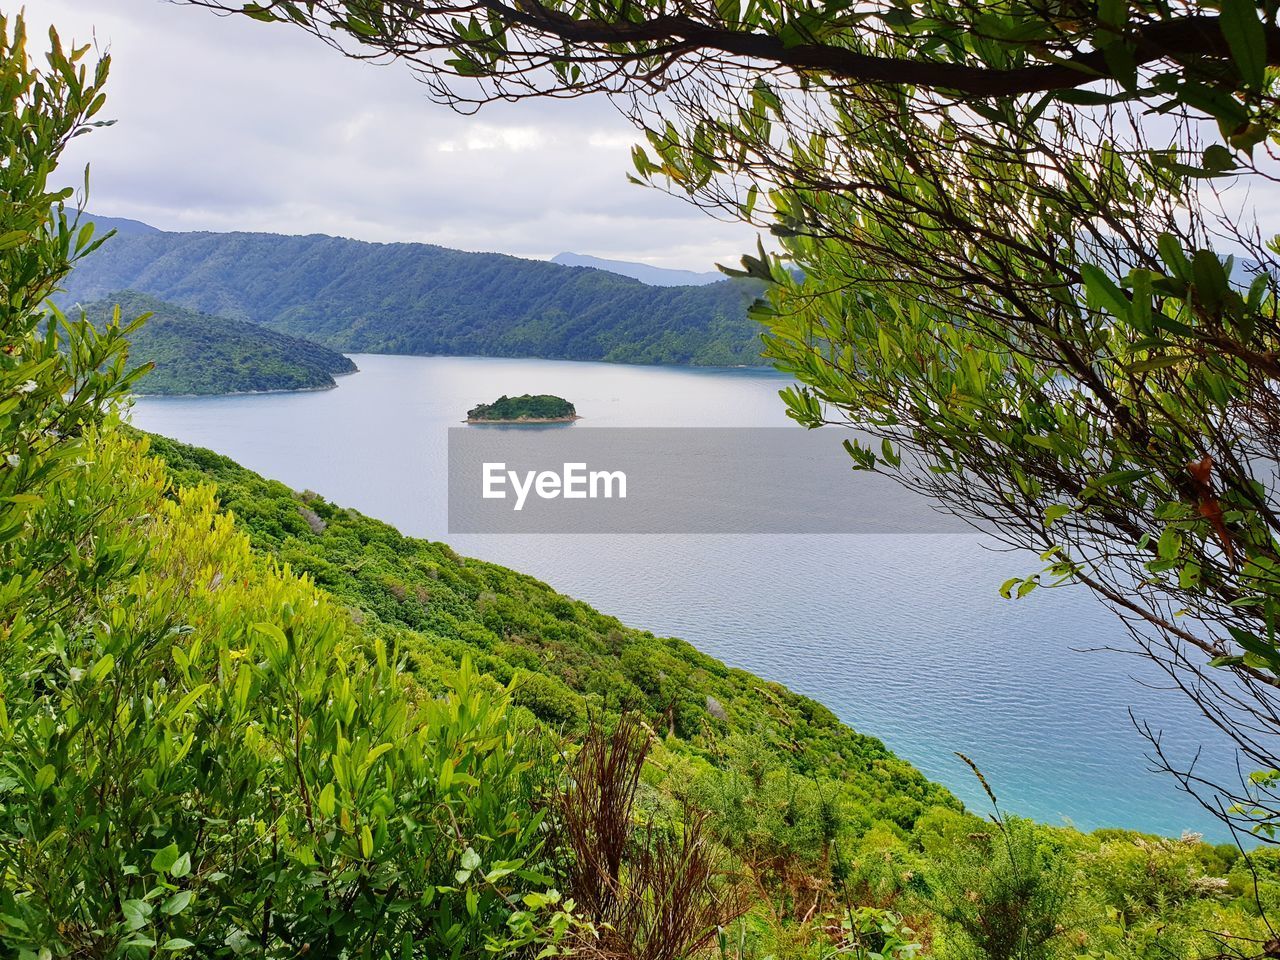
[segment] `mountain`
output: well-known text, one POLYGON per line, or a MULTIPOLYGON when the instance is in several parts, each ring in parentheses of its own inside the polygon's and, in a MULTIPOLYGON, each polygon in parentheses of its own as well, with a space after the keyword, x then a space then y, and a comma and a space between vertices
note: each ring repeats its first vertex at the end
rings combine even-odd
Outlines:
POLYGON ((567 266, 589 267, 633 278, 649 285, 662 287, 716 284, 725 280, 725 276, 717 271, 701 272, 677 269, 662 268, 642 263, 602 258, 569 252, 564 252, 554 256, 550 262, 567 266))
POLYGON ((67 283, 67 298, 89 301, 121 289, 135 289, 193 309, 259 324, 341 350, 425 355, 446 354, 709 365, 760 364, 759 330, 745 310, 762 288, 753 281, 726 280, 705 286, 655 287, 612 273, 488 253, 467 253, 431 245, 371 243, 320 235, 294 236, 261 233, 155 232, 119 234, 79 265, 67 283))
POLYGON ((355 372, 356 366, 349 358, 322 346, 238 320, 204 314, 133 291, 123 291, 84 306, 87 314, 99 328, 109 321, 118 303, 124 323, 147 312, 153 315, 131 338, 130 363, 154 362, 156 368, 138 382, 139 394, 217 394, 277 390, 320 389, 335 386, 334 375, 355 372))
POLYGON ((119 236, 162 232, 157 228, 138 220, 100 216, 85 211, 82 216, 95 224, 95 234, 99 235, 110 230, 115 230, 119 236))

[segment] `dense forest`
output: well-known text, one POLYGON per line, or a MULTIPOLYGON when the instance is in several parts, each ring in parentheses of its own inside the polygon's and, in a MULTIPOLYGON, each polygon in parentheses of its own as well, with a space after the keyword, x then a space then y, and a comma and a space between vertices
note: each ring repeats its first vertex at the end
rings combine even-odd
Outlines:
POLYGON ((92 301, 120 289, 135 289, 207 313, 253 322, 341 350, 424 355, 445 354, 708 365, 760 365, 759 330, 745 312, 762 287, 753 281, 729 280, 707 286, 657 288, 616 274, 495 254, 468 253, 422 244, 378 244, 326 236, 289 236, 255 233, 172 233, 155 231, 116 235, 93 257, 78 265, 67 286, 70 297, 92 301))
POLYGON ((114 317, 116 307, 126 319, 150 314, 146 324, 131 334, 129 359, 133 363, 153 363, 156 368, 136 385, 139 394, 202 395, 281 390, 320 389, 335 386, 334 376, 356 371, 356 365, 346 356, 306 340, 272 331, 251 323, 204 314, 133 291, 121 291, 84 306, 88 318, 101 329, 114 317))
POLYGON ((478 405, 467 412, 467 420, 474 422, 486 422, 567 420, 576 419, 577 415, 574 405, 568 401, 552 395, 532 395, 526 394, 516 397, 503 396, 491 403, 478 405))

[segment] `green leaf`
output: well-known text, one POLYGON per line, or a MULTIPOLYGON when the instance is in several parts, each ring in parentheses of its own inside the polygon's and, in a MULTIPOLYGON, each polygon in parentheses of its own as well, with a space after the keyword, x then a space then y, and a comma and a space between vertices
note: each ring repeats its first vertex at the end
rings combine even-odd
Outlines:
POLYGON ((1174 559, 1180 553, 1182 545, 1182 538, 1174 527, 1168 526, 1162 532, 1157 543, 1157 555, 1164 560, 1174 559))
POLYGON ((1243 664, 1244 660, 1244 656, 1235 655, 1230 656, 1221 656, 1213 658, 1209 662, 1209 667, 1221 668, 1237 666, 1243 664))
POLYGON ((335 788, 332 782, 325 785, 318 797, 317 805, 324 816, 329 817, 333 815, 336 805, 335 788))
POLYGON ((121 906, 127 930, 135 931, 145 926, 152 911, 151 905, 140 899, 130 899, 124 901, 121 906))
POLYGON ((176 843, 171 844, 156 851, 151 861, 151 868, 158 872, 167 873, 173 868, 179 857, 180 851, 176 843))
POLYGON ((1131 372, 1143 372, 1170 367, 1194 359, 1192 355, 1166 355, 1164 356, 1148 358, 1128 365, 1127 369, 1131 372))
POLYGON ((1045 526, 1050 526, 1059 519, 1070 513, 1072 509, 1070 505, 1064 504, 1053 504, 1045 510, 1045 526))
POLYGON ((194 897, 194 893, 188 890, 184 890, 176 893, 171 896, 161 905, 160 909, 161 913, 171 916, 179 914, 190 904, 194 897))
POLYGON ((1192 272, 1196 293, 1200 302, 1212 312, 1220 309, 1229 291, 1228 279, 1222 263, 1211 250, 1197 250, 1192 259, 1192 272))
POLYGON ((1090 264, 1083 264, 1080 270, 1086 290, 1088 304, 1092 307, 1105 309, 1118 319, 1127 319, 1130 311, 1130 302, 1118 285, 1097 266, 1090 264))
POLYGON ((115 661, 114 655, 108 653, 98 660, 90 670, 87 678, 95 682, 104 678, 112 671, 115 661))
POLYGON ((1203 152, 1202 165, 1206 170, 1215 173, 1227 172, 1235 169, 1237 165, 1234 156, 1228 148, 1220 144, 1213 144, 1203 152))
POLYGON ((1265 29, 1260 18, 1260 11, 1254 0, 1222 0, 1219 24, 1233 59, 1245 83, 1256 90, 1261 90, 1265 85, 1265 74, 1267 62, 1267 45, 1265 29))
POLYGON ((1157 247, 1162 260, 1175 277, 1184 281, 1192 280, 1190 262, 1186 256, 1177 237, 1169 232, 1161 234, 1157 241, 1157 247))
POLYGON ((34 787, 37 793, 42 793, 53 785, 56 778, 56 768, 51 764, 46 764, 39 769, 35 775, 34 780, 34 787))

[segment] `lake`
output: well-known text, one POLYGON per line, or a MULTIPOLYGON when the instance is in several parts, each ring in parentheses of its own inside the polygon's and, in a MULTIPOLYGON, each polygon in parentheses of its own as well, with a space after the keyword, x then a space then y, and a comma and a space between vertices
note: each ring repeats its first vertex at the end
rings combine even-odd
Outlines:
POLYGON ((1134 657, 1085 650, 1127 642, 1119 622, 1083 588, 1036 592, 1019 602, 1002 600, 996 591, 1006 579, 1038 570, 1036 557, 994 550, 980 535, 673 535, 447 536, 446 435, 473 405, 507 394, 552 393, 572 400, 584 419, 562 430, 626 426, 782 426, 789 423, 776 392, 788 382, 775 373, 502 359, 353 355, 362 372, 341 378, 337 390, 208 398, 142 398, 132 418, 136 426, 223 453, 255 471, 389 522, 408 535, 448 541, 459 552, 527 572, 633 626, 685 639, 714 656, 816 698, 859 731, 874 735, 979 811, 987 809, 981 789, 955 752, 962 751, 979 763, 1005 808, 1050 823, 1070 822, 1083 829, 1118 825, 1175 836, 1188 829, 1226 840, 1225 831, 1166 776, 1153 773, 1128 709, 1165 733, 1165 745, 1184 757, 1207 743, 1205 762, 1226 778, 1236 768, 1220 737, 1153 669, 1134 657))

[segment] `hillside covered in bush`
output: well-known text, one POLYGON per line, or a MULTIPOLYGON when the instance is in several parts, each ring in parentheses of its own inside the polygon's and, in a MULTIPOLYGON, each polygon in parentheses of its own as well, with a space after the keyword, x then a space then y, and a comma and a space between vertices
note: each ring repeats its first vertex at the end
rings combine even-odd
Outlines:
POLYGON ((706 365, 760 365, 759 331, 745 311, 762 289, 755 281, 727 280, 713 285, 660 288, 604 271, 486 253, 468 253, 430 245, 371 243, 321 235, 293 236, 259 233, 179 233, 155 231, 119 234, 76 268, 66 287, 71 298, 94 301, 120 289, 138 290, 199 311, 263 325, 343 351, 427 355, 440 354, 706 365))
POLYGON ((342 354, 306 340, 272 331, 251 323, 201 313, 134 291, 121 291, 84 306, 88 318, 100 329, 110 322, 117 307, 126 318, 150 315, 146 323, 130 335, 130 363, 153 363, 156 368, 136 385, 139 394, 202 395, 327 388, 335 386, 334 376, 357 371, 354 363, 342 354))
POLYGON ((1236 848, 1109 829, 1087 834, 1001 815, 994 821, 970 811, 871 736, 851 730, 821 704, 701 653, 686 643, 632 628, 519 572, 458 555, 445 544, 404 537, 384 523, 260 476, 215 453, 153 436, 150 443, 176 485, 215 484, 218 502, 248 534, 253 548, 303 574, 343 607, 364 636, 401 653, 414 682, 444 696, 463 661, 512 690, 512 699, 547 729, 575 741, 598 719, 637 715, 658 740, 644 774, 643 796, 651 815, 679 820, 698 809, 727 856, 752 881, 751 901, 735 929, 737 958, 831 957, 832 938, 860 958, 850 944, 902 943, 885 957, 911 957, 910 943, 937 957, 1145 958, 1206 955, 1218 931, 1252 929, 1258 915, 1251 870, 1258 870, 1264 903, 1280 903, 1280 859, 1259 853, 1248 867, 1236 848), (1014 924, 1040 923, 1044 942, 1038 952, 999 954, 982 927, 1001 911, 1024 913, 1014 924))

